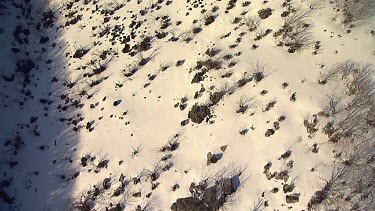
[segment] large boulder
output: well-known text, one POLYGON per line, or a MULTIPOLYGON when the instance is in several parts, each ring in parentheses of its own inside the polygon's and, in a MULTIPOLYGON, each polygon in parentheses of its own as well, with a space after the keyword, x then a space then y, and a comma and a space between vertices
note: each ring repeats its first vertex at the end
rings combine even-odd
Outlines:
POLYGON ((202 201, 197 198, 189 197, 185 197, 187 198, 178 198, 176 202, 172 204, 171 209, 173 211, 207 211, 208 209, 202 201))
POLYGON ((199 124, 208 116, 209 116, 211 112, 209 107, 206 105, 201 105, 195 104, 191 109, 188 114, 188 118, 190 118, 192 122, 199 124))

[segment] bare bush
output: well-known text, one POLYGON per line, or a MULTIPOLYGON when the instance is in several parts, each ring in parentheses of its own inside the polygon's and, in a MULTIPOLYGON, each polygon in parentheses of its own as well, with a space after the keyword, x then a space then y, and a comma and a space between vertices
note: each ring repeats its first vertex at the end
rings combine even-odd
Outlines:
POLYGON ((137 64, 129 64, 125 66, 123 70, 122 68, 122 73, 125 77, 129 77, 128 78, 132 76, 138 71, 139 67, 137 64))
POLYGON ((152 169, 151 170, 147 170, 147 176, 150 180, 152 182, 156 181, 160 176, 160 172, 161 168, 160 163, 156 163, 152 169))
POLYGON ((257 16, 250 16, 243 19, 244 24, 247 26, 247 27, 250 32, 255 31, 260 25, 261 19, 257 16))
POLYGON ((101 185, 96 185, 92 187, 90 187, 90 189, 82 191, 77 198, 74 199, 73 204, 74 209, 81 211, 87 211, 91 210, 95 207, 96 201, 102 197, 103 195, 104 190, 101 185))
POLYGON ((372 148, 373 148, 375 138, 373 135, 368 138, 362 140, 352 148, 348 148, 344 151, 347 153, 341 153, 340 160, 342 161, 335 166, 330 177, 326 182, 323 188, 315 193, 308 204, 308 209, 313 210, 328 209, 333 210, 337 209, 354 210, 371 210, 375 208, 375 202, 373 199, 375 192, 375 175, 374 170, 375 154, 372 148))
POLYGON ((251 71, 253 78, 256 83, 258 83, 264 79, 266 77, 272 73, 274 71, 271 71, 269 67, 265 64, 263 64, 259 62, 258 62, 254 65, 252 65, 252 69, 251 71))
POLYGON ((236 113, 240 113, 244 114, 249 108, 252 108, 256 106, 255 96, 251 97, 249 97, 242 95, 236 102, 238 107, 236 111, 236 113))
POLYGON ((375 152, 373 149, 375 145, 375 140, 374 125, 370 123, 374 121, 375 89, 375 84, 373 80, 373 76, 374 70, 371 64, 352 61, 348 60, 333 66, 327 77, 322 80, 337 78, 341 75, 342 80, 346 86, 342 87, 340 82, 338 88, 348 88, 344 95, 340 96, 333 94, 328 97, 328 103, 325 113, 328 115, 321 115, 330 118, 330 120, 323 129, 328 136, 330 142, 335 143, 335 155, 336 161, 331 176, 321 190, 316 191, 308 204, 308 210, 373 210, 375 207, 375 173, 374 169, 375 157, 375 152))
POLYGON ((281 29, 280 29, 274 33, 274 37, 279 37, 278 42, 278 46, 285 46, 289 47, 288 52, 293 53, 297 51, 300 51, 307 48, 313 44, 313 37, 311 33, 311 29, 312 25, 307 22, 308 19, 316 8, 313 5, 305 9, 301 6, 295 7, 297 8, 289 7, 290 15, 286 16, 284 20, 284 23, 281 29))
POLYGON ((318 83, 321 84, 326 84, 328 81, 333 80, 338 80, 340 75, 342 79, 345 79, 350 75, 357 71, 359 67, 359 63, 351 60, 346 60, 346 61, 338 63, 337 63, 330 68, 329 67, 328 71, 320 73, 320 75, 318 79, 318 83))
POLYGON ((95 75, 98 75, 106 70, 109 64, 113 59, 114 58, 112 54, 111 56, 103 59, 99 57, 99 56, 92 59, 90 61, 88 64, 88 67, 93 71, 87 75, 90 77, 91 77, 95 75))
POLYGON ((361 64, 359 68, 354 70, 352 74, 353 78, 349 83, 347 83, 348 90, 348 94, 350 95, 357 94, 371 90, 375 87, 375 83, 372 78, 375 72, 375 70, 372 65, 373 64, 367 63, 363 63, 365 64, 361 64))
POLYGON ((181 132, 176 133, 173 137, 169 139, 167 143, 161 147, 159 149, 160 152, 173 151, 177 150, 179 148, 180 144, 180 136, 182 135, 183 131, 179 131, 181 132))
POLYGON ((131 156, 133 158, 139 155, 139 154, 142 150, 143 149, 142 144, 138 145, 137 147, 133 147, 132 149, 131 156))
POLYGON ((343 102, 345 95, 339 95, 335 93, 333 93, 326 96, 327 100, 326 104, 322 110, 322 111, 320 114, 326 117, 331 117, 344 111, 345 111, 345 106, 343 102))
POLYGON ((370 18, 372 18, 375 13, 375 2, 372 0, 341 0, 337 2, 340 9, 341 15, 342 15, 341 19, 341 23, 346 27, 352 28, 353 27, 364 22, 365 21, 370 18))

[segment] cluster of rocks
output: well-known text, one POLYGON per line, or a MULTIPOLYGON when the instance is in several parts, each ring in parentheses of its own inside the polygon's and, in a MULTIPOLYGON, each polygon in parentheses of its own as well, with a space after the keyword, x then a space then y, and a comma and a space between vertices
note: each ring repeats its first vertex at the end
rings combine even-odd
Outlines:
POLYGON ((307 131, 308 134, 309 132, 309 136, 311 136, 319 130, 320 129, 316 128, 318 123, 318 120, 317 115, 313 115, 311 120, 306 118, 307 119, 304 119, 303 123, 307 131))
POLYGON ((196 185, 193 181, 190 186, 189 190, 193 196, 183 198, 179 198, 171 205, 171 210, 176 211, 182 211, 193 210, 198 211, 217 210, 224 205, 227 197, 236 191, 239 185, 240 181, 237 175, 230 178, 225 178, 220 181, 216 182, 214 186, 208 187, 204 184, 200 184, 196 185))
POLYGON ((267 129, 267 131, 265 133, 265 137, 270 137, 270 136, 275 134, 276 131, 280 129, 280 122, 284 121, 286 117, 282 115, 282 116, 279 117, 278 120, 273 123, 273 128, 267 129))
MULTIPOLYGON (((264 169, 263 173, 269 181, 273 178, 277 181, 282 181, 282 189, 283 191, 286 195, 286 202, 289 203, 295 203, 299 202, 299 198, 300 194, 298 193, 287 194, 287 193, 291 193, 295 189, 295 185, 293 181, 289 184, 287 183, 290 177, 289 174, 289 170, 283 170, 279 172, 274 171, 276 172, 271 173, 272 162, 268 162, 264 167, 264 169)), ((291 154, 291 150, 288 150, 288 151, 282 154, 279 159, 285 159, 289 158, 291 154)), ((294 161, 290 161, 286 163, 286 165, 289 169, 293 169, 294 161)), ((275 188, 270 192, 274 193, 278 193, 279 188, 275 188)))

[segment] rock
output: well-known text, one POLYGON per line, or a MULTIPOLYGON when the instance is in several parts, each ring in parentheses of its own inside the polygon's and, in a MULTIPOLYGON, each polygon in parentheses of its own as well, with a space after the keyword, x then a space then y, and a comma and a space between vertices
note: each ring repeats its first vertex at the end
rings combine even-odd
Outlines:
POLYGON ((137 205, 136 210, 134 211, 142 211, 142 209, 141 205, 137 205))
POLYGON ((198 83, 204 80, 204 77, 206 73, 206 71, 203 71, 196 73, 193 78, 191 82, 191 84, 198 83))
POLYGON ((223 183, 223 191, 225 195, 229 195, 233 193, 234 191, 232 184, 232 180, 230 179, 226 179, 223 183))
POLYGON ((185 125, 189 124, 190 120, 189 119, 185 119, 187 120, 183 120, 181 123, 181 126, 185 126, 185 125))
POLYGON ((49 37, 45 36, 47 37, 42 37, 40 38, 40 42, 38 43, 42 44, 47 43, 49 41, 49 37))
POLYGON ((275 121, 273 125, 275 129, 275 130, 279 130, 280 128, 280 123, 276 121, 276 123, 275 121))
POLYGON ((111 179, 109 178, 105 178, 103 182, 103 187, 106 191, 107 190, 111 187, 111 179))
POLYGON ((287 176, 288 174, 288 172, 286 171, 282 171, 278 173, 276 171, 275 173, 275 179, 280 180, 284 180, 286 174, 287 176))
POLYGON ((273 129, 268 129, 265 134, 265 137, 269 137, 275 133, 275 130, 273 129))
POLYGON ((293 185, 285 184, 283 186, 283 192, 285 193, 292 192, 294 188, 293 185))
POLYGON ((214 205, 216 203, 216 199, 217 193, 216 186, 212 186, 212 187, 206 189, 206 190, 203 195, 203 201, 211 207, 210 205, 214 205))
POLYGON ((14 199, 15 199, 14 197, 10 197, 3 189, 0 189, 0 200, 1 198, 3 202, 10 205, 14 203, 14 199))
POLYGON ((189 192, 192 193, 194 192, 195 184, 196 183, 192 182, 189 188, 189 192))
POLYGON ((202 201, 197 198, 189 197, 185 197, 187 198, 178 198, 176 202, 172 204, 171 209, 173 211, 207 211, 208 209, 204 204, 202 201))
POLYGON ((219 196, 218 188, 217 186, 212 186, 206 190, 203 196, 203 202, 208 206, 207 210, 219 210, 223 205, 225 201, 225 196, 219 196))
POLYGON ((281 155, 281 158, 280 156, 279 160, 282 159, 286 159, 290 157, 292 152, 289 150, 287 151, 281 155))
POLYGON ((288 11, 284 11, 283 13, 282 11, 281 17, 286 17, 291 13, 288 11))
MULTIPOLYGON (((240 176, 236 175, 230 178, 226 178, 221 182, 217 181, 215 185, 208 188, 201 184, 196 186, 194 182, 192 182, 188 190, 193 194, 193 197, 182 198, 176 199, 178 200, 171 205, 171 210, 176 211, 208 211, 219 210, 223 206, 227 196, 235 192, 238 187, 239 187, 240 183, 239 177, 240 176)), ((214 156, 210 153, 208 153, 208 157, 214 156)))
POLYGON ((284 182, 287 182, 289 178, 289 175, 285 174, 287 175, 283 175, 283 178, 284 182))
POLYGON ((265 172, 269 172, 270 168, 271 170, 272 165, 271 161, 270 163, 269 161, 264 167, 265 172))
POLYGON ((258 11, 258 14, 261 19, 265 19, 272 15, 272 12, 271 8, 265 8, 267 9, 262 9, 258 11))
POLYGON ((273 193, 277 193, 279 190, 280 189, 276 187, 272 189, 271 192, 273 193))
POLYGON ((289 203, 295 203, 299 202, 299 195, 301 194, 298 194, 294 193, 296 194, 286 195, 286 202, 289 203))
POLYGON ((176 66, 179 67, 177 66, 182 66, 184 64, 185 60, 179 60, 178 62, 177 60, 176 66))
POLYGON ((220 102, 220 100, 224 97, 224 93, 221 91, 217 91, 219 92, 215 92, 211 94, 210 93, 210 98, 209 98, 213 105, 215 105, 220 102))
POLYGON ((226 151, 228 145, 224 145, 220 147, 221 151, 224 152, 226 151))
POLYGON ((307 127, 307 132, 310 134, 314 133, 318 131, 319 130, 313 127, 307 127))
POLYGON ((207 165, 210 165, 211 163, 215 163, 219 160, 216 154, 212 154, 210 151, 208 154, 207 152, 207 165))
POLYGON ((123 100, 118 100, 113 103, 114 106, 118 106, 122 101, 123 100))
POLYGON ((188 118, 190 118, 192 122, 199 124, 208 116, 211 114, 210 108, 206 105, 201 105, 195 104, 189 112, 188 114, 188 118))
POLYGON ((179 107, 182 112, 183 109, 184 111, 187 106, 187 104, 182 104, 182 102, 179 106, 179 107))
POLYGON ((189 191, 192 193, 198 193, 200 194, 204 192, 206 188, 207 187, 201 184, 197 185, 196 186, 194 182, 192 182, 189 188, 189 191))
POLYGON ((272 174, 269 172, 266 173, 266 177, 269 181, 270 180, 274 177, 274 174, 272 174))

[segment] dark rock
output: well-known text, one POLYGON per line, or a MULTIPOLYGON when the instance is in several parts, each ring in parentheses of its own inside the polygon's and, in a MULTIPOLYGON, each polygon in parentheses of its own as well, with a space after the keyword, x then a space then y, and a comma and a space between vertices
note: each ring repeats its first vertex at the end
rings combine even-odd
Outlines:
POLYGON ((206 105, 201 105, 195 104, 189 112, 188 114, 188 118, 190 118, 192 122, 199 124, 207 117, 211 114, 210 108, 206 105))
POLYGON ((31 79, 31 74, 32 70, 36 68, 36 64, 31 60, 29 59, 25 59, 23 60, 18 60, 16 63, 16 72, 22 73, 24 78, 23 85, 24 87, 31 82, 30 77, 31 79))
POLYGON ((230 179, 226 179, 223 183, 223 191, 225 195, 229 195, 233 193, 234 191, 232 184, 232 180, 230 179))
POLYGON ((281 158, 280 156, 279 160, 282 159, 286 159, 290 157, 292 153, 289 149, 288 151, 287 151, 281 155, 281 158))
POLYGON ((185 197, 187 198, 178 198, 176 202, 172 204, 171 209, 173 211, 207 211, 208 209, 204 204, 202 201, 197 198, 189 197, 185 197))
POLYGON ((220 91, 212 93, 211 93, 209 98, 212 104, 215 105, 220 102, 220 101, 224 96, 224 92, 220 91))
POLYGON ((215 163, 219 160, 217 156, 215 155, 217 154, 213 154, 210 152, 208 153, 207 154, 207 165, 210 165, 211 163, 215 163))
POLYGON ((81 49, 77 49, 73 55, 73 58, 82 58, 83 56, 89 52, 89 50, 84 48, 79 48, 81 49))
POLYGON ((185 60, 179 60, 178 62, 177 60, 176 66, 182 66, 184 64, 185 60))
POLYGON ((49 41, 49 37, 42 37, 41 36, 40 41, 39 43, 42 44, 47 43, 49 41))
POLYGON ((215 21, 216 17, 217 16, 212 15, 208 15, 210 16, 207 16, 204 18, 205 22, 204 23, 206 26, 209 25, 215 21))
POLYGON ((191 82, 191 84, 198 83, 204 80, 204 77, 206 73, 206 71, 203 71, 196 73, 193 78, 191 82))
POLYGON ((282 11, 281 17, 286 17, 291 13, 288 11, 284 11, 283 13, 282 11))
POLYGON ((265 8, 267 9, 262 9, 258 11, 258 14, 261 19, 265 19, 272 15, 272 12, 271 8, 265 8))
POLYGON ((185 125, 189 124, 190 120, 189 119, 185 119, 187 120, 183 120, 181 123, 181 126, 185 126, 185 125))
POLYGON ((114 106, 118 106, 122 101, 123 100, 118 100, 113 103, 114 106))
POLYGON ((209 188, 208 188, 203 195, 203 200, 206 205, 208 205, 207 211, 208 210, 219 210, 223 205, 225 201, 225 200, 224 196, 220 196, 220 193, 218 192, 218 188, 217 186, 213 186, 209 188))
POLYGON ((268 129, 265 134, 265 137, 269 137, 275 133, 275 130, 273 129, 268 129))
POLYGON ((1 198, 3 202, 7 204, 13 204, 14 201, 14 197, 10 197, 4 190, 0 189, 0 200, 1 198))
POLYGON ((286 195, 286 202, 289 203, 295 203, 299 202, 299 195, 301 194, 293 194, 289 195, 286 195))
POLYGON ((226 151, 228 145, 224 145, 220 147, 221 151, 224 152, 226 151))
POLYGON ((294 188, 293 185, 285 184, 283 186, 283 192, 285 193, 292 192, 294 188))
POLYGON ((103 186, 104 190, 109 190, 107 189, 111 188, 111 178, 105 178, 103 182, 103 186))

